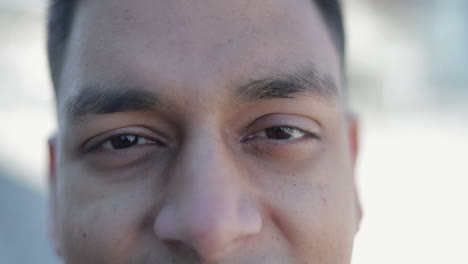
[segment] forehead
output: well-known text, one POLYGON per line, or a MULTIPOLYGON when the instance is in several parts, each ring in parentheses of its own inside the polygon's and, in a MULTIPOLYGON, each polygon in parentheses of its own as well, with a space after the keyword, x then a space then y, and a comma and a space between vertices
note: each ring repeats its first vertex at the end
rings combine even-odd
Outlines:
MULTIPOLYGON (((139 0, 131 1, 115 0, 83 1, 78 3, 62 77, 61 92, 66 97, 72 96, 89 83, 110 82, 118 78, 123 78, 147 87, 167 87, 168 82, 174 87, 183 87, 188 91, 202 87, 216 87, 218 93, 222 92, 221 87, 227 87, 236 82, 240 84, 268 73, 301 65, 314 64, 320 71, 330 75, 339 85, 340 75, 339 59, 328 32, 312 0, 242 0, 230 1, 198 0, 194 1, 184 0, 139 0)), ((213 93, 207 88, 206 93, 213 93)))

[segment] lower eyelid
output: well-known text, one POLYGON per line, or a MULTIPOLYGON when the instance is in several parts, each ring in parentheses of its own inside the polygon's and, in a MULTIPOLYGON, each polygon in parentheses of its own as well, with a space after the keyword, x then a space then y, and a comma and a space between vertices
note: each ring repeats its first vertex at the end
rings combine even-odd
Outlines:
POLYGON ((88 165, 96 169, 102 170, 131 168, 131 167, 143 165, 147 160, 153 157, 158 157, 158 162, 164 159, 160 152, 157 148, 147 145, 142 145, 134 148, 128 149, 125 151, 118 151, 111 149, 97 149, 88 155, 84 157, 88 165))

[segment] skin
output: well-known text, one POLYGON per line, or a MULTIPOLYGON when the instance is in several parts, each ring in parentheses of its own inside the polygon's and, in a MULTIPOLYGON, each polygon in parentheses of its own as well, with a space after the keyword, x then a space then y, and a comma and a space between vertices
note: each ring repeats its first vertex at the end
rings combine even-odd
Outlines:
POLYGON ((357 150, 357 123, 347 112, 343 102, 339 56, 316 7, 307 0, 241 0, 237 1, 187 0, 158 1, 154 0, 102 0, 98 1, 79 1, 61 78, 57 101, 59 126, 58 135, 50 141, 51 231, 56 250, 66 263, 137 264, 156 263, 306 263, 337 264, 350 262, 354 236, 358 229, 361 215, 354 182, 354 167, 357 150), (247 84, 283 74, 306 72, 312 68, 322 81, 314 80, 301 92, 282 98, 249 95, 247 84), (138 144, 116 150, 109 139, 117 135, 134 135, 139 137, 138 144), (266 133, 272 127, 291 127, 289 139, 279 139, 266 133), (127 91, 136 91, 151 99, 137 107, 132 106, 127 91), (101 98, 94 109, 89 98, 101 98), (92 93, 84 104, 77 99, 92 93))

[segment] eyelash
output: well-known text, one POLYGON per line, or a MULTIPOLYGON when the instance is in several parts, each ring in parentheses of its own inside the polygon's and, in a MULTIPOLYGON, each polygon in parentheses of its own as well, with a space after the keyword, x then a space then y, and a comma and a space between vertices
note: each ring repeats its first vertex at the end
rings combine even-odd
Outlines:
POLYGON ((106 149, 119 149, 114 146, 114 144, 113 140, 117 139, 121 140, 129 140, 129 138, 133 138, 132 141, 137 141, 135 142, 129 142, 129 147, 122 147, 122 149, 128 148, 131 147, 138 145, 151 144, 158 144, 158 145, 162 144, 157 141, 153 140, 134 134, 121 134, 119 135, 113 136, 104 141, 100 144, 99 143, 98 147, 106 149), (144 144, 140 144, 141 141, 144 141, 144 144), (127 138, 123 139, 123 137, 127 138), (105 146, 108 145, 110 146, 105 146))
MULTIPOLYGON (((284 125, 282 126, 274 126, 266 128, 252 134, 241 140, 241 144, 242 143, 258 138, 264 140, 270 140, 280 142, 289 142, 294 140, 298 140, 304 137, 308 140, 319 139, 319 138, 315 133, 309 132, 299 128, 291 126, 284 125), (275 132, 284 132, 285 130, 291 134, 293 131, 296 135, 296 137, 290 136, 294 138, 288 138, 278 139, 270 138, 268 134, 273 131, 267 131, 270 130, 277 130, 275 132)), ((99 149, 112 150, 116 151, 129 149, 133 148, 137 146, 146 145, 155 145, 164 146, 164 144, 157 140, 150 139, 147 137, 141 136, 137 134, 127 133, 123 133, 111 136, 97 144, 91 147, 84 152, 91 152, 99 149), (137 141, 135 142, 126 142, 130 145, 120 148, 116 148, 114 145, 118 143, 111 141, 115 139, 127 140, 131 139, 131 141, 137 141), (128 137, 125 139, 123 137, 128 137)))
POLYGON ((319 139, 319 137, 314 133, 292 126, 285 125, 282 125, 278 126, 274 126, 266 128, 255 133, 250 135, 241 141, 244 142, 253 139, 258 138, 262 138, 267 140, 282 141, 288 141, 297 140, 304 137, 307 137, 307 139, 319 139), (297 134, 298 133, 301 135, 291 139, 288 138, 284 139, 273 139, 268 137, 268 130, 271 129, 277 129, 276 133, 277 131, 278 133, 278 129, 283 130, 289 130, 289 132, 293 131, 297 134))
POLYGON ((121 133, 113 135, 112 135, 99 142, 88 147, 85 147, 82 153, 85 154, 101 150, 110 150, 114 151, 123 150, 129 149, 140 145, 153 145, 164 146, 165 144, 159 140, 151 139, 152 138, 146 136, 142 136, 136 133, 121 133), (136 144, 132 144, 128 147, 119 149, 118 148, 114 148, 112 144, 112 140, 121 137, 129 137, 127 136, 134 137, 133 141, 134 140, 137 140, 136 144), (141 143, 139 142, 143 140, 146 142, 144 144, 140 144, 141 143), (105 147, 107 145, 110 147, 105 147))

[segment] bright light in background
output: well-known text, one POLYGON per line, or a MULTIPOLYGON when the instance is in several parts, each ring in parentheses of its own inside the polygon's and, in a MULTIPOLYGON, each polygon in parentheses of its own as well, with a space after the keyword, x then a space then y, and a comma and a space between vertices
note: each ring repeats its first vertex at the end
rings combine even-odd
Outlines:
MULTIPOLYGON (((364 207, 364 218, 356 243, 353 264, 468 263, 468 170, 466 165, 468 158, 468 51, 468 2, 464 0, 399 1, 395 0, 346 0, 351 105, 361 116, 361 152, 358 169, 358 183, 364 207)), ((47 156, 47 138, 56 129, 53 96, 46 66, 44 30, 45 1, 14 1, 0 0, 0 84, 2 88, 0 99, 0 123, 3 127, 0 157, 0 209, 1 213, 17 212, 8 217, 0 216, 0 263, 53 263, 51 250, 42 248, 49 243, 46 238, 45 207, 47 156), (23 191, 34 195, 42 203, 30 205, 30 200, 22 202, 23 193, 11 191, 10 186, 26 186, 23 191), (29 252, 24 251, 25 245, 31 245, 29 252)))
POLYGON ((55 130, 55 119, 53 95, 48 75, 44 41, 45 27, 44 17, 46 10, 45 1, 0 1, 0 33, 2 40, 0 44, 0 85, 2 89, 2 96, 0 96, 0 118, 2 126, 2 147, 0 153, 0 164, 20 171, 27 177, 24 181, 44 193, 46 168, 47 138, 55 130))
POLYGON ((361 155, 358 172, 358 180, 364 208, 364 219, 357 239, 353 264, 396 263, 410 264, 419 263, 468 263, 468 191, 468 169, 466 165, 468 158, 468 51, 468 2, 464 0, 399 1, 395 0, 347 1, 349 68, 353 108, 363 116, 361 155))
POLYGON ((468 185, 468 171, 466 167, 466 157, 468 157, 468 126, 461 130, 458 124, 447 122, 441 117, 434 114, 423 117, 419 115, 413 116, 370 119, 365 120, 362 150, 362 157, 359 169, 359 184, 364 207, 364 220, 357 241, 354 260, 354 264, 389 263, 423 263, 427 264, 438 263, 468 263, 467 247, 468 243, 468 212, 467 208, 468 194, 466 190, 468 185))

